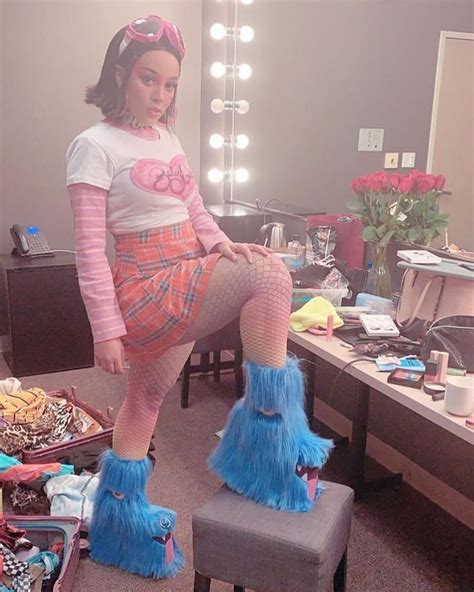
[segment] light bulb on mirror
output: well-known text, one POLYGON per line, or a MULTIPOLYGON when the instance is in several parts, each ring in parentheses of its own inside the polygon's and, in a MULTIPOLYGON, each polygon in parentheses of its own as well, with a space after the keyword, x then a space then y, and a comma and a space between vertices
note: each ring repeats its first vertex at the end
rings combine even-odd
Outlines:
POLYGON ((240 28, 240 40, 245 43, 252 41, 254 37, 254 31, 252 27, 246 25, 240 28))
POLYGON ((217 149, 221 148, 224 144, 224 138, 221 134, 215 133, 210 136, 209 140, 209 144, 212 148, 217 149))
POLYGON ((215 78, 221 78, 225 75, 226 71, 226 66, 221 62, 215 62, 210 66, 210 71, 211 75, 215 78))
POLYGON ((247 135, 243 134, 238 134, 235 139, 235 146, 239 149, 244 149, 248 147, 249 143, 249 139, 247 135))
POLYGON ((211 183, 218 183, 222 181, 224 177, 224 175, 222 171, 216 168, 213 168, 209 170, 208 174, 208 178, 211 183))
POLYGON ((244 100, 240 100, 236 102, 236 109, 239 114, 243 115, 247 113, 248 113, 249 109, 250 106, 248 101, 244 100))
POLYGON ((241 80, 246 80, 250 78, 252 74, 252 69, 250 65, 246 64, 242 64, 238 66, 238 75, 241 80))
POLYGON ((253 3, 253 0, 240 0, 243 5, 249 5, 253 3))
POLYGON ((210 30, 210 34, 212 38, 216 40, 220 40, 224 38, 226 36, 227 32, 226 28, 223 24, 219 23, 215 23, 211 26, 210 30))
POLYGON ((216 98, 212 100, 210 104, 210 108, 213 113, 217 114, 221 113, 224 109, 224 102, 222 99, 216 98))
POLYGON ((247 169, 243 168, 237 168, 234 174, 235 180, 238 183, 244 183, 248 181, 249 175, 247 169))

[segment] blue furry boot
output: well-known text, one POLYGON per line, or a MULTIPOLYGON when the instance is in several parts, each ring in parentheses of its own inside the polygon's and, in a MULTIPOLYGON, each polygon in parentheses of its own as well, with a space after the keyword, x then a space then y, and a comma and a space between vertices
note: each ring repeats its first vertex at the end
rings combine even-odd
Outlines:
POLYGON ((152 578, 172 578, 180 571, 184 564, 184 559, 172 535, 176 520, 175 512, 149 503, 145 492, 147 480, 151 470, 151 464, 148 458, 141 460, 128 460, 119 458, 112 450, 106 450, 100 459, 100 482, 94 500, 94 507, 89 536, 91 557, 97 562, 118 567, 129 572, 152 578))
POLYGON ((317 482, 318 471, 325 463, 333 446, 332 440, 323 439, 310 431, 304 409, 304 377, 295 358, 289 357, 285 367, 279 368, 258 365, 252 362, 246 362, 247 378, 245 396, 235 404, 229 415, 222 439, 209 458, 209 465, 231 489, 257 502, 276 509, 299 512, 309 511, 320 492, 317 482))

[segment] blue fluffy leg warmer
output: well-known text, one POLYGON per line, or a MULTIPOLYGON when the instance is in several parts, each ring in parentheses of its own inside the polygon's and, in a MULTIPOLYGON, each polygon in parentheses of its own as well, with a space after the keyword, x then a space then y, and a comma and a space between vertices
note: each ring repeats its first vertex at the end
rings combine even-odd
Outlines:
POLYGON ((100 481, 94 500, 94 508, 89 535, 91 557, 98 562, 115 566, 130 572, 153 578, 172 578, 180 571, 184 564, 183 556, 172 535, 176 521, 176 515, 174 511, 150 504, 146 495, 146 486, 151 469, 151 464, 148 458, 141 460, 128 460, 119 458, 112 450, 108 450, 101 456, 100 481))
POLYGON ((332 440, 322 438, 311 432, 304 410, 304 378, 296 359, 290 356, 284 369, 261 366, 251 362, 246 362, 247 378, 245 397, 235 404, 229 415, 222 440, 209 458, 209 465, 231 489, 255 501, 276 509, 303 512, 312 509, 315 497, 308 484, 299 474, 303 466, 310 469, 323 467, 333 446, 332 440))

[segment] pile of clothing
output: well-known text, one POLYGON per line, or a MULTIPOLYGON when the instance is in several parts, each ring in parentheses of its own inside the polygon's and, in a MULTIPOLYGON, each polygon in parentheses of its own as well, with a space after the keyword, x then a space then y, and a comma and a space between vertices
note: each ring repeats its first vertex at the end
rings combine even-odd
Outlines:
POLYGON ((0 520, 0 592, 39 592, 53 589, 54 576, 59 573, 61 561, 60 555, 52 550, 61 551, 61 542, 52 542, 51 549, 42 550, 25 537, 26 531, 8 524, 2 516, 0 520))
POLYGON ((80 437, 87 436, 102 430, 102 426, 83 410, 62 398, 48 396, 41 388, 36 387, 26 390, 22 389, 20 381, 13 377, 0 381, 0 451, 10 456, 19 456, 22 450, 34 450, 44 448, 50 445, 80 437))
POLYGON ((101 442, 91 442, 85 447, 71 447, 61 455, 69 464, 52 463, 44 464, 21 464, 22 452, 46 448, 51 445, 92 435, 103 430, 103 426, 81 408, 73 404, 66 393, 64 397, 48 394, 39 387, 23 389, 19 380, 13 377, 0 381, 0 485, 8 493, 13 513, 57 516, 72 515, 79 517, 87 529, 92 513, 92 499, 98 479, 92 471, 96 469, 97 459, 104 446, 101 442))
POLYGON ((72 475, 74 472, 74 466, 69 464, 51 463, 41 464, 23 464, 18 460, 3 453, 0 453, 0 485, 2 489, 13 482, 14 486, 10 494, 10 497, 15 513, 24 514, 36 514, 49 515, 49 503, 43 489, 44 483, 54 477, 72 475))
POLYGON ((99 477, 91 471, 83 470, 80 475, 74 474, 74 467, 70 465, 59 465, 59 463, 51 463, 47 465, 24 465, 20 463, 9 469, 2 470, 2 457, 0 453, 0 486, 7 480, 14 481, 15 485, 10 493, 10 498, 14 512, 18 514, 30 514, 60 516, 74 516, 80 519, 83 527, 88 530, 92 516, 94 496, 99 482, 99 477), (16 476, 11 475, 11 470, 15 470, 16 476))

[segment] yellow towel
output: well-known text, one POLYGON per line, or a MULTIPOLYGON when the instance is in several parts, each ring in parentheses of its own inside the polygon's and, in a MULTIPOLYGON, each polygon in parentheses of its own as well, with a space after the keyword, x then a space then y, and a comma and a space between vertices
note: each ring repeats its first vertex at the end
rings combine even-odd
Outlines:
POLYGON ((27 390, 18 390, 12 394, 0 394, 0 417, 12 423, 29 423, 37 419, 43 415, 46 404, 46 398, 44 390, 37 387, 27 390))
POLYGON ((316 296, 299 309, 290 315, 290 327, 295 331, 299 332, 307 330, 309 328, 327 328, 327 317, 331 314, 334 318, 333 329, 337 328, 343 325, 343 321, 338 315, 332 303, 323 297, 316 296))

